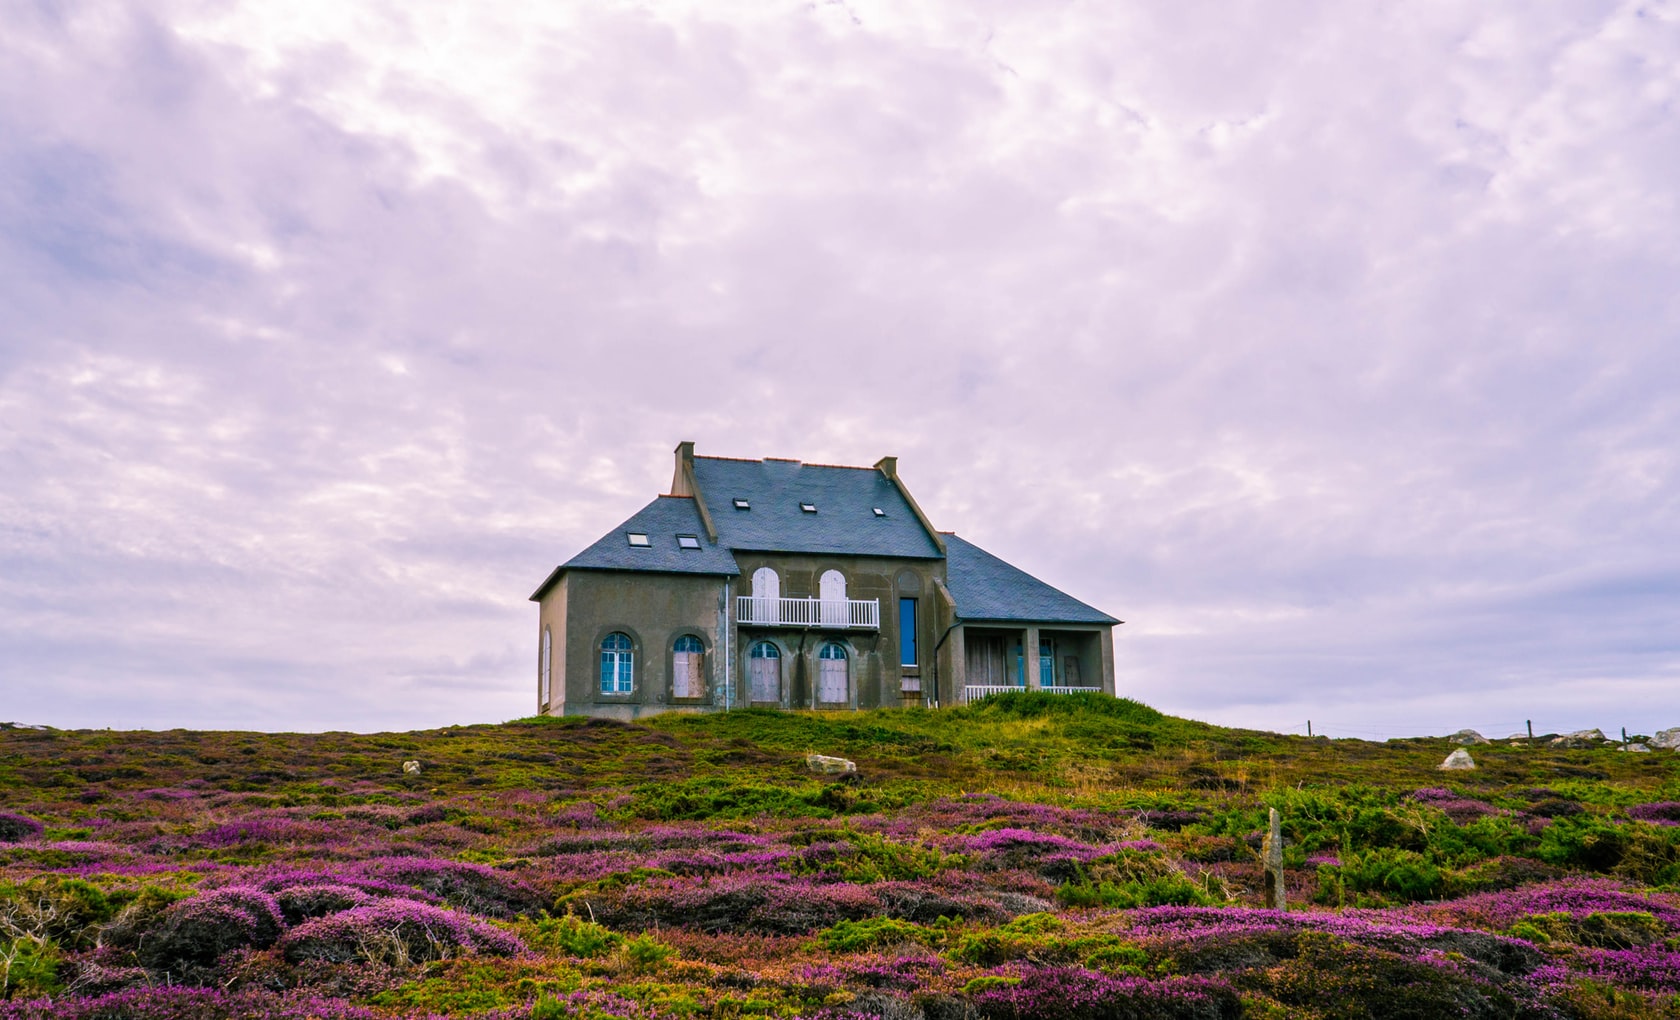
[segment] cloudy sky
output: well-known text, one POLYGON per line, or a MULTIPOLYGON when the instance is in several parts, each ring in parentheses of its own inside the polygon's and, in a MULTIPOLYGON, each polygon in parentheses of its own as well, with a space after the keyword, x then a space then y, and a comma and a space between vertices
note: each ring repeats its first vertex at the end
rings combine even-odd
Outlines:
POLYGON ((1115 646, 1121 691, 1170 711, 1230 724, 1375 737, 1433 732, 1680 726, 1680 3, 1499 0, 1007 3, 994 0, 494 3, 0 0, 0 681, 0 718, 62 726, 395 729, 521 717, 534 705, 535 609, 525 598, 552 568, 666 488, 679 439, 708 454, 867 464, 890 453, 934 520, 1126 621, 1115 646))

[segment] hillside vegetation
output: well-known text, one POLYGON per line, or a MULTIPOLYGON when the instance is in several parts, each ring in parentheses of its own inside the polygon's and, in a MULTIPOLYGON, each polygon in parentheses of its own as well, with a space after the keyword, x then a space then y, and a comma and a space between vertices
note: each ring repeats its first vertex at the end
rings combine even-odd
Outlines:
POLYGON ((1333 741, 1228 729, 1171 717, 1122 698, 1009 694, 956 710, 660 716, 641 724, 549 718, 394 735, 0 730, 0 1020, 426 1016, 557 1017, 1089 1018, 1680 1017, 1680 755, 1493 745, 1474 748, 1476 772, 1438 772, 1448 741, 1333 741), (1260 909, 1260 832, 1269 807, 1283 815, 1288 912, 1260 909), (857 776, 813 776, 807 753, 854 759, 857 776))

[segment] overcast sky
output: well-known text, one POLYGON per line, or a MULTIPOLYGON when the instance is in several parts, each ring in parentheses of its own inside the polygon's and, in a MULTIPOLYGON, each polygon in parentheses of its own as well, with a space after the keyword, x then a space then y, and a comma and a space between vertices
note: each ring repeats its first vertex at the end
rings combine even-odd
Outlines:
POLYGON ((669 486, 673 445, 695 439, 699 453, 868 465, 888 453, 934 521, 1116 616, 1120 691, 1168 711, 1223 723, 1373 737, 1445 732, 1680 727, 1680 1, 1006 2, 397 3, 0 0, 0 718, 61 726, 398 729, 514 718, 533 711, 537 629, 528 595, 550 570, 669 486))

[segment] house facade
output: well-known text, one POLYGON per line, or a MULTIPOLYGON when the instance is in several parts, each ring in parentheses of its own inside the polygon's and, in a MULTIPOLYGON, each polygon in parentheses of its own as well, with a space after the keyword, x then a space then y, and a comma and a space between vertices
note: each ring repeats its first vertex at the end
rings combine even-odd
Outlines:
POLYGON ((530 598, 538 604, 538 713, 629 718, 669 710, 714 711, 747 706, 831 710, 960 703, 998 690, 1114 691, 1112 627, 1122 622, 1052 587, 951 533, 937 532, 910 494, 890 456, 867 468, 696 456, 691 441, 677 446, 672 489, 552 572, 530 598))

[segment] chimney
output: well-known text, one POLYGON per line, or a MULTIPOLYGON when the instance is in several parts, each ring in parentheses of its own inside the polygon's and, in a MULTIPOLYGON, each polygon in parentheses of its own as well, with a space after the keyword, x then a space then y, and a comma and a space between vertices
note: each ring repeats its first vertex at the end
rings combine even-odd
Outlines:
POLYGON ((893 456, 886 456, 877 461, 874 467, 887 477, 896 481, 897 477, 897 457, 893 456))
POLYGON ((693 475, 694 441, 684 441, 679 443, 675 449, 675 469, 669 495, 690 497, 694 496, 692 481, 693 475))

